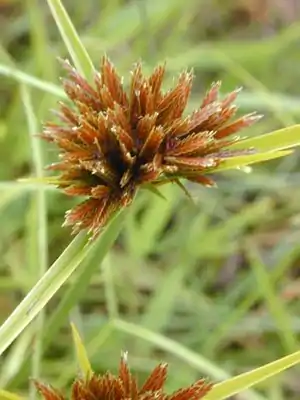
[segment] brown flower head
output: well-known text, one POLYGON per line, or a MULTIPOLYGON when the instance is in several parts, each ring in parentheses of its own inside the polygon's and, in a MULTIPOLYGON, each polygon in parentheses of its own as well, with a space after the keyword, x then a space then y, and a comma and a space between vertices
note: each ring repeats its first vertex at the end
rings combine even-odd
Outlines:
MULTIPOLYGON (((126 359, 122 357, 120 364, 118 377, 108 372, 102 376, 94 375, 86 380, 82 379, 76 380, 72 386, 70 399, 75 400, 155 400, 198 400, 203 398, 212 388, 211 384, 202 379, 196 382, 189 387, 181 389, 168 396, 164 391, 164 386, 167 376, 167 364, 160 364, 155 368, 141 388, 138 387, 137 380, 131 373, 126 363, 126 359)), ((37 388, 45 400, 65 400, 68 399, 51 387, 36 382, 37 388)))
POLYGON ((199 108, 190 115, 184 115, 192 84, 192 72, 182 72, 174 88, 164 93, 161 88, 165 71, 165 66, 158 66, 149 78, 142 75, 141 64, 137 63, 132 73, 130 88, 126 94, 122 81, 110 61, 105 56, 102 61, 100 72, 96 72, 93 85, 89 84, 67 61, 62 62, 68 73, 68 78, 63 81, 64 90, 74 105, 73 109, 62 102, 58 114, 64 124, 46 123, 42 137, 56 144, 60 150, 60 162, 52 165, 48 169, 61 171, 57 185, 67 194, 73 196, 87 196, 86 200, 66 213, 65 225, 72 225, 74 234, 85 228, 95 236, 115 211, 130 204, 139 186, 150 183, 156 185, 172 181, 180 185, 180 178, 206 185, 212 185, 213 181, 204 175, 222 162, 229 154, 226 148, 239 138, 230 135, 255 122, 260 116, 250 114, 232 121, 237 109, 233 104, 239 90, 235 90, 222 100, 218 98, 220 82, 213 84, 203 100, 199 108))

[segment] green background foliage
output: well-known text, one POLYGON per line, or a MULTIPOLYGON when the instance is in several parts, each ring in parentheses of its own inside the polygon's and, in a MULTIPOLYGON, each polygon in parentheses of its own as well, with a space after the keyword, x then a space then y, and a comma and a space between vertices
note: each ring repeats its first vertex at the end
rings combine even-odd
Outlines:
MULTIPOLYGON (((297 350, 300 326, 298 266, 300 253, 299 236, 299 152, 289 157, 254 166, 251 175, 237 170, 225 172, 217 176, 218 190, 189 185, 196 204, 191 204, 176 186, 168 185, 162 189, 165 201, 146 191, 140 193, 125 217, 125 223, 118 241, 102 262, 103 251, 96 249, 54 297, 35 323, 28 327, 1 359, 0 387, 34 398, 34 393, 28 386, 28 377, 37 375, 60 388, 68 387, 77 370, 69 322, 74 321, 83 339, 95 371, 115 370, 122 350, 128 350, 131 367, 142 378, 162 359, 170 363, 168 391, 189 384, 202 375, 217 381, 248 371, 297 350)), ((238 100, 241 112, 259 111, 265 114, 263 121, 244 133, 250 136, 298 123, 300 119, 299 76, 297 43, 300 36, 299 10, 292 10, 293 4, 288 1, 268 6, 267 12, 257 1, 155 0, 116 0, 76 2, 65 0, 64 4, 95 66, 106 51, 128 83, 131 65, 138 59, 142 60, 147 73, 160 61, 167 61, 166 88, 181 69, 193 67, 196 78, 189 109, 198 106, 204 93, 212 81, 221 79, 223 93, 241 85, 245 88, 238 100)), ((0 1, 1 42, 0 51, 1 94, 0 138, 0 319, 4 321, 47 268, 58 257, 70 240, 69 230, 61 228, 64 212, 76 202, 51 188, 35 184, 15 183, 16 179, 30 175, 43 176, 42 166, 55 158, 55 149, 31 137, 50 116, 49 110, 63 94, 59 86, 60 67, 55 57, 69 57, 46 1, 35 0, 17 1, 0 1)), ((300 391, 296 368, 258 385, 255 392, 245 393, 243 399, 298 399, 300 391)))

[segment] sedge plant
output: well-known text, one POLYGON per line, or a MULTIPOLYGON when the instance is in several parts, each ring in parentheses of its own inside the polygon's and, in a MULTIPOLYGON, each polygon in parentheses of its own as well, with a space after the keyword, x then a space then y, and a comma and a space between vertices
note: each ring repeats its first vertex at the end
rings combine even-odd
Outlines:
MULTIPOLYGON (((48 0, 48 4, 71 58, 61 62, 68 75, 63 80, 64 95, 70 102, 60 102, 56 114, 60 122, 47 122, 38 136, 55 145, 60 150, 57 162, 47 167, 54 175, 28 180, 54 185, 68 195, 85 199, 66 213, 64 226, 72 226, 72 231, 76 236, 67 248, 41 278, 0 328, 0 353, 2 354, 33 320, 71 275, 98 246, 102 249, 102 260, 121 230, 123 221, 122 213, 133 201, 138 190, 147 189, 161 197, 160 186, 170 183, 177 185, 189 196, 184 184, 185 180, 198 183, 208 187, 216 185, 210 175, 231 169, 242 168, 248 165, 289 155, 294 147, 300 145, 300 126, 294 126, 252 138, 241 136, 240 131, 262 118, 254 112, 234 119, 238 107, 234 104, 239 88, 221 99, 219 95, 220 82, 213 83, 195 111, 189 114, 185 112, 192 86, 193 75, 191 71, 185 71, 180 74, 173 88, 164 91, 162 87, 166 65, 159 65, 148 78, 143 74, 141 62, 132 68, 130 85, 127 89, 112 62, 104 55, 100 61, 100 67, 96 68, 91 61, 63 5, 60 0, 48 0)), ((200 399, 225 399, 299 362, 300 356, 298 352, 258 369, 214 385, 201 379, 191 386, 168 396, 162 388, 166 378, 166 365, 162 364, 156 368, 144 385, 139 389, 127 366, 126 356, 121 359, 118 377, 108 373, 102 376, 95 375, 90 366, 74 384, 71 397, 75 399, 106 398, 119 399, 123 398, 200 399)), ((38 381, 35 385, 46 400, 63 400, 65 396, 38 381)), ((121 330, 132 329, 121 321, 115 320, 114 325, 121 330)), ((85 352, 82 345, 79 352, 85 352)), ((3 391, 3 397, 10 395, 3 391)))

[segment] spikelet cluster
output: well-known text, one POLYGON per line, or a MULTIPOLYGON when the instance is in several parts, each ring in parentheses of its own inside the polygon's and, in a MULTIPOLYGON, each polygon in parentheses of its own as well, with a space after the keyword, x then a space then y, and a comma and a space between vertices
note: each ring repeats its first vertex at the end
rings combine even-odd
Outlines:
POLYGON ((73 196, 83 196, 87 199, 66 213, 65 224, 73 227, 73 234, 85 228, 95 237, 113 213, 131 203, 139 186, 146 185, 160 185, 167 182, 173 182, 182 186, 180 178, 210 186, 215 183, 205 175, 233 153, 228 151, 228 146, 239 138, 233 135, 242 128, 252 125, 259 117, 254 113, 235 119, 237 107, 233 104, 240 90, 236 90, 219 100, 219 82, 213 84, 196 110, 187 116, 185 111, 192 86, 192 72, 181 72, 175 87, 165 92, 161 89, 166 68, 159 65, 149 77, 143 76, 141 64, 136 64, 131 74, 131 83, 127 91, 111 62, 104 56, 99 72, 95 73, 94 82, 90 84, 66 61, 62 62, 68 74, 63 81, 64 90, 73 105, 60 103, 60 109, 57 113, 62 123, 46 123, 41 137, 56 144, 60 152, 60 161, 49 166, 50 170, 59 171, 58 186, 67 194, 73 196))
POLYGON ((192 385, 186 388, 182 388, 170 395, 164 392, 164 386, 167 376, 167 364, 159 364, 153 371, 143 385, 139 388, 137 380, 131 373, 129 369, 125 358, 123 356, 120 363, 118 376, 115 376, 108 372, 102 376, 94 375, 87 379, 77 379, 73 384, 69 398, 64 396, 60 392, 46 385, 36 382, 36 387, 45 400, 67 400, 68 398, 74 400, 201 400, 212 388, 212 384, 202 379, 197 381, 192 385))

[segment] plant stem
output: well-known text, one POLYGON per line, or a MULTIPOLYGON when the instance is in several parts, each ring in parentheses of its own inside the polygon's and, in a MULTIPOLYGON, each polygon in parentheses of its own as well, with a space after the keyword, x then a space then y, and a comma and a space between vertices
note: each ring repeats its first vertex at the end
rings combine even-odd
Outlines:
MULTIPOLYGON (((33 200, 35 203, 35 209, 36 217, 34 223, 34 228, 37 232, 37 235, 34 234, 36 245, 34 251, 33 262, 38 279, 43 276, 47 270, 48 264, 48 247, 47 224, 47 214, 46 195, 44 189, 39 186, 33 196, 33 200)), ((37 140, 34 136, 38 130, 38 125, 34 114, 32 101, 29 90, 25 85, 21 85, 21 96, 25 111, 32 151, 32 159, 34 171, 37 178, 42 178, 44 174, 43 171, 43 163, 42 148, 39 140, 37 140)), ((43 309, 41 311, 37 318, 35 326, 35 338, 32 357, 32 377, 38 379, 40 375, 41 364, 43 349, 42 343, 44 322, 45 317, 43 309)), ((31 385, 30 396, 30 400, 35 400, 36 396, 36 391, 33 384, 31 385)))
POLYGON ((48 302, 73 272, 88 253, 94 244, 85 247, 87 241, 86 232, 83 231, 77 235, 65 250, 31 290, 23 300, 17 307, 0 328, 0 356, 14 340, 28 325, 32 321, 48 302))

